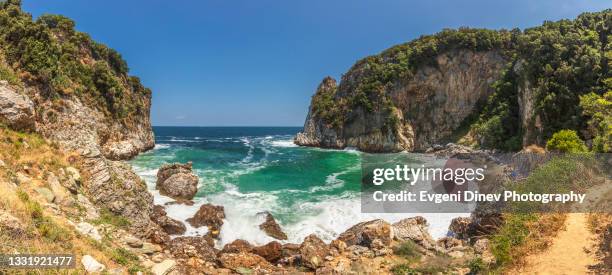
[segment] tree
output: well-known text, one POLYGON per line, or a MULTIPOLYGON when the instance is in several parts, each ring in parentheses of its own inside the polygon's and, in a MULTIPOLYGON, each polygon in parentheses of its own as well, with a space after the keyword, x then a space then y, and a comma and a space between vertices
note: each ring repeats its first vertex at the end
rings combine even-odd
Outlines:
POLYGON ((550 151, 556 151, 570 153, 586 152, 587 148, 583 140, 582 141, 575 131, 571 130, 561 130, 558 132, 553 134, 553 136, 548 140, 546 145, 546 149, 550 151))

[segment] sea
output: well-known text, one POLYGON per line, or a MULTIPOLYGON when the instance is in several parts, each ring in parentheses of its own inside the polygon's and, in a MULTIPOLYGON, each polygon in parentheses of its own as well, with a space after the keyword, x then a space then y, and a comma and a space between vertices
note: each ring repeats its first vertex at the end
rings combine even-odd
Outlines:
POLYGON ((237 239, 242 239, 254 244, 264 244, 273 240, 258 227, 264 220, 266 211, 272 214, 288 236, 287 242, 300 244, 307 235, 315 234, 328 243, 347 229, 360 222, 379 218, 391 222, 419 215, 428 219, 430 233, 435 239, 446 236, 450 222, 454 217, 470 215, 455 213, 362 213, 360 202, 361 152, 353 149, 335 150, 296 146, 292 139, 302 127, 153 127, 157 143, 155 148, 136 157, 131 163, 134 169, 146 182, 150 192, 154 195, 155 204, 164 205, 169 217, 185 222, 187 229, 186 235, 202 235, 206 233, 205 227, 194 228, 184 221, 193 216, 201 205, 208 203, 224 206, 226 216, 217 245, 221 246, 237 239), (155 188, 156 174, 162 164, 177 162, 183 163, 192 161, 194 171, 200 178, 199 187, 193 205, 173 204, 172 199, 161 195, 155 188))

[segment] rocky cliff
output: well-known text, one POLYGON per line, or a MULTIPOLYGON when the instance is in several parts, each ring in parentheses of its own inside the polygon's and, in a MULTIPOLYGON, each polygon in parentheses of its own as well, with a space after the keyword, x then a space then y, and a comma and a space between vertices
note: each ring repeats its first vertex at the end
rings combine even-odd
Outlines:
POLYGON ((127 65, 117 52, 92 40, 88 35, 75 30, 73 21, 62 16, 44 15, 35 20, 21 9, 19 1, 0 1, 0 122, 11 129, 38 134, 64 151, 77 154, 75 162, 80 168, 83 179, 81 192, 99 207, 129 219, 132 231, 139 236, 147 235, 151 226, 149 216, 152 209, 152 195, 148 192, 145 184, 126 163, 120 162, 154 147, 154 139, 149 116, 151 104, 151 91, 143 86, 138 78, 129 75, 127 65))
MULTIPOLYGON (((348 118, 340 127, 334 128, 324 122, 311 108, 302 133, 298 134, 296 144, 334 148, 355 147, 364 151, 375 152, 424 150, 434 143, 438 143, 449 137, 475 109, 478 103, 483 103, 493 91, 491 85, 497 78, 506 62, 500 53, 493 51, 476 52, 471 50, 456 50, 437 55, 434 63, 419 67, 414 74, 409 77, 397 79, 382 92, 393 103, 391 108, 369 112, 361 108, 350 110, 348 118)), ((325 93, 329 90, 338 89, 338 94, 351 94, 350 88, 357 85, 352 82, 359 81, 358 73, 364 68, 355 67, 345 76, 337 89, 334 80, 328 77, 324 79, 317 90, 317 94, 325 93)))
POLYGON ((587 140, 593 135, 586 131, 585 122, 588 118, 579 107, 580 96, 589 93, 602 94, 612 87, 609 69, 612 54, 608 40, 612 11, 606 10, 598 13, 586 13, 571 21, 547 22, 542 26, 524 30, 500 31, 472 29, 445 30, 434 35, 425 36, 358 61, 342 78, 340 83, 329 77, 324 79, 313 96, 303 131, 296 136, 295 144, 331 148, 353 147, 366 152, 422 151, 436 144, 464 139, 473 146, 513 150, 532 144, 542 145, 553 133, 562 129, 575 129, 587 140))

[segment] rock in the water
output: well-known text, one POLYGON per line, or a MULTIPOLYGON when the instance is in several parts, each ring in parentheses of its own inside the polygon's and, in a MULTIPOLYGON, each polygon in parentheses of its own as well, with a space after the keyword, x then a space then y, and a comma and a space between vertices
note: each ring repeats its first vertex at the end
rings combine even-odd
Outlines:
POLYGON ((197 192, 197 186, 200 179, 192 172, 192 163, 190 162, 186 164, 177 163, 164 165, 158 170, 157 177, 156 187, 162 195, 165 195, 178 200, 191 200, 197 192))
POLYGON ((426 219, 422 217, 418 216, 415 217, 404 219, 392 225, 393 233, 395 238, 401 241, 411 240, 427 249, 434 248, 435 242, 428 232, 427 228, 428 226, 426 219))
POLYGON ((223 267, 230 269, 239 273, 247 273, 259 274, 268 273, 274 270, 274 266, 273 266, 263 258, 255 254, 242 252, 243 253, 232 253, 222 254, 219 259, 220 262, 223 267))
POLYGON ((250 243, 246 241, 241 239, 237 239, 230 243, 226 244, 223 248, 220 253, 231 253, 250 252, 253 248, 253 247, 250 243))
POLYGON ((279 240, 287 240, 287 236, 282 230, 274 218, 269 212, 265 212, 265 222, 264 222, 258 226, 262 230, 269 236, 279 240))
POLYGON ((34 106, 33 102, 26 96, 18 93, 13 89, 4 81, 0 81, 0 123, 7 125, 11 129, 22 131, 24 130, 31 131, 35 130, 34 106))
POLYGON ((212 262, 216 261, 217 257, 217 251, 213 247, 213 243, 211 239, 204 237, 178 237, 173 239, 167 244, 166 249, 169 250, 172 255, 177 258, 187 259, 195 257, 201 259, 205 261, 212 262))
POLYGON ((207 226, 209 230, 209 235, 214 238, 217 238, 219 235, 221 226, 225 217, 224 208, 223 206, 217 206, 210 204, 203 204, 200 208, 192 218, 187 219, 188 223, 195 227, 207 226))
POLYGON ((84 255, 81 260, 81 262, 85 270, 90 273, 99 273, 105 270, 105 266, 89 255, 84 255))
POLYGON ((151 220, 157 224, 167 233, 173 235, 177 235, 184 234, 186 230, 185 225, 181 222, 172 218, 168 217, 166 212, 163 207, 159 205, 155 205, 151 214, 151 220))
POLYGON ((80 233, 89 237, 97 241, 101 241, 102 238, 97 229, 92 225, 86 222, 81 222, 75 225, 75 229, 80 233))
POLYGON ((338 239, 344 242, 349 246, 354 245, 358 245, 367 247, 371 247, 371 243, 378 238, 384 245, 389 245, 393 237, 393 233, 390 224, 382 220, 378 219, 374 220, 360 223, 355 225, 347 230, 338 237, 338 239))
POLYGON ((301 245, 299 250, 304 266, 314 269, 316 269, 322 265, 325 258, 329 253, 329 247, 319 238, 316 235, 312 234, 305 238, 301 245))
POLYGON ((175 261, 170 259, 166 259, 166 260, 152 266, 151 271, 154 275, 164 275, 168 274, 172 271, 173 271, 176 265, 175 261))
POLYGON ((260 246, 252 248, 252 253, 256 254, 262 257, 268 261, 269 262, 274 263, 279 260, 282 256, 282 246, 280 243, 276 241, 272 241, 265 245, 260 246))

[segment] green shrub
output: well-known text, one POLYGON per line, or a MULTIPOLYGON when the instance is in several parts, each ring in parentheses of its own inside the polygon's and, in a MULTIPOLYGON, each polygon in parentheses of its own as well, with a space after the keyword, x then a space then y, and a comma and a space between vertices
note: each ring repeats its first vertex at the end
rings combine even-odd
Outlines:
POLYGON ((419 253, 419 248, 417 244, 410 240, 406 240, 408 241, 403 242, 394 248, 393 250, 396 255, 401 256, 407 259, 412 260, 416 260, 420 259, 421 255, 420 251, 419 253))
POLYGON ((468 274, 470 275, 485 274, 487 273, 488 267, 480 257, 477 257, 473 259, 468 263, 468 266, 470 270, 468 274))
POLYGON ((580 138, 575 131, 571 130, 561 130, 553 135, 546 143, 546 149, 550 151, 557 151, 562 152, 571 153, 586 152, 587 148, 584 142, 580 138))
POLYGON ((131 223, 124 217, 117 215, 113 213, 108 209, 105 208, 100 211, 100 217, 97 219, 92 221, 93 224, 110 224, 121 228, 125 228, 129 226, 130 226, 131 223))
MULTIPOLYGON (((608 91, 602 96, 592 93, 580 97, 580 105, 583 110, 582 113, 589 118, 587 123, 588 123, 590 132, 594 136, 593 141, 592 150, 596 152, 601 152, 603 153, 612 152, 612 91, 608 91)), ((610 83, 612 87, 612 78, 608 78, 610 83)))
POLYGON ((138 256, 123 248, 117 248, 113 250, 112 251, 111 256, 112 260, 119 264, 124 265, 138 261, 138 256))
POLYGON ((401 264, 393 266, 390 270, 395 275, 418 275, 419 273, 408 265, 409 264, 401 264))

